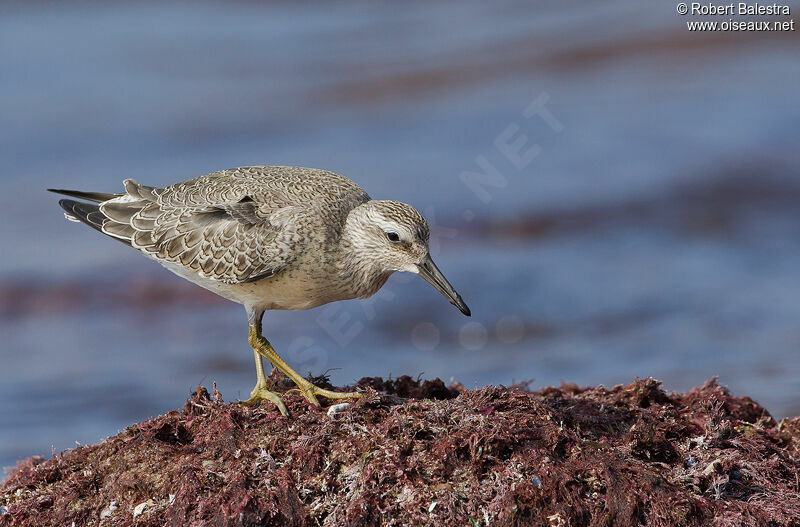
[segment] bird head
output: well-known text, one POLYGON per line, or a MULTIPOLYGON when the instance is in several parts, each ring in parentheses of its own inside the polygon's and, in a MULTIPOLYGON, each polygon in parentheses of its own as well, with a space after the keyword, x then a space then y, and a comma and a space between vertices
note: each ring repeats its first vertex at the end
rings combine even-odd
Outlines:
POLYGON ((420 276, 432 285, 465 315, 470 316, 470 310, 460 296, 434 263, 430 255, 429 246, 430 231, 426 220, 416 209, 404 203, 384 200, 371 200, 354 209, 348 217, 344 235, 347 239, 357 261, 373 272, 387 275, 396 271, 411 272, 420 276))

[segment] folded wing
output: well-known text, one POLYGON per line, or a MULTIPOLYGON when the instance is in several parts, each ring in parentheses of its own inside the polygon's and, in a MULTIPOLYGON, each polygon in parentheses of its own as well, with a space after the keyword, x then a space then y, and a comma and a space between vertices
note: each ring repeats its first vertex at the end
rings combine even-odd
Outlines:
POLYGON ((126 193, 97 205, 69 200, 59 201, 70 219, 76 219, 161 261, 176 264, 208 278, 226 283, 246 283, 271 276, 287 266, 302 250, 301 240, 296 231, 295 212, 301 212, 290 205, 273 210, 260 204, 240 190, 200 196, 192 195, 177 197, 169 193, 170 188, 159 189, 138 184, 133 180, 125 180, 126 193))

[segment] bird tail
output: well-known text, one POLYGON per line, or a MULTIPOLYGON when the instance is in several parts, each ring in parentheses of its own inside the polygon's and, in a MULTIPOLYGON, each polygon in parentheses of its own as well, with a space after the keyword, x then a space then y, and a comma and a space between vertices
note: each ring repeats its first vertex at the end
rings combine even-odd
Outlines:
POLYGON ((99 211, 99 206, 94 204, 87 203, 66 199, 61 199, 58 204, 65 210, 65 217, 71 221, 84 223, 89 226, 97 230, 102 232, 102 223, 105 218, 99 211))
POLYGON ((106 234, 130 246, 131 244, 130 237, 125 238, 103 230, 104 222, 108 221, 107 217, 100 211, 99 205, 66 199, 61 199, 58 204, 64 209, 66 219, 71 221, 83 223, 104 234, 106 234))

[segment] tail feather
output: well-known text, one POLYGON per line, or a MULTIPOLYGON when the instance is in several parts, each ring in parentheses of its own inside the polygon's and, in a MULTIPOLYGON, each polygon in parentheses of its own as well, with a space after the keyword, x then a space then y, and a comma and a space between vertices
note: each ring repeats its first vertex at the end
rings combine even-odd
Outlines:
POLYGON ((59 189, 46 189, 51 192, 68 196, 75 198, 101 203, 121 196, 124 194, 96 193, 98 192, 86 192, 73 190, 59 189))
MULTIPOLYGON (((101 213, 98 205, 66 199, 61 199, 58 204, 65 210, 65 215, 68 220, 81 222, 104 234, 109 234, 103 231, 103 225, 105 221, 110 221, 101 213)), ((130 246, 130 240, 117 237, 112 235, 110 236, 130 246)))

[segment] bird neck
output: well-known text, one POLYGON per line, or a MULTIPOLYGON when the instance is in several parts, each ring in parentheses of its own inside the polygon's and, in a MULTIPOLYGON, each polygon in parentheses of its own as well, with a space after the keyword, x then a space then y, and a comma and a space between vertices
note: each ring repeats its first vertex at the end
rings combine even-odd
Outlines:
POLYGON ((380 253, 368 234, 368 230, 371 223, 369 216, 369 201, 351 210, 347 217, 342 232, 339 245, 339 257, 337 261, 343 284, 348 284, 349 292, 353 297, 365 298, 373 295, 383 286, 393 271, 387 270, 383 261, 375 256, 380 253))

